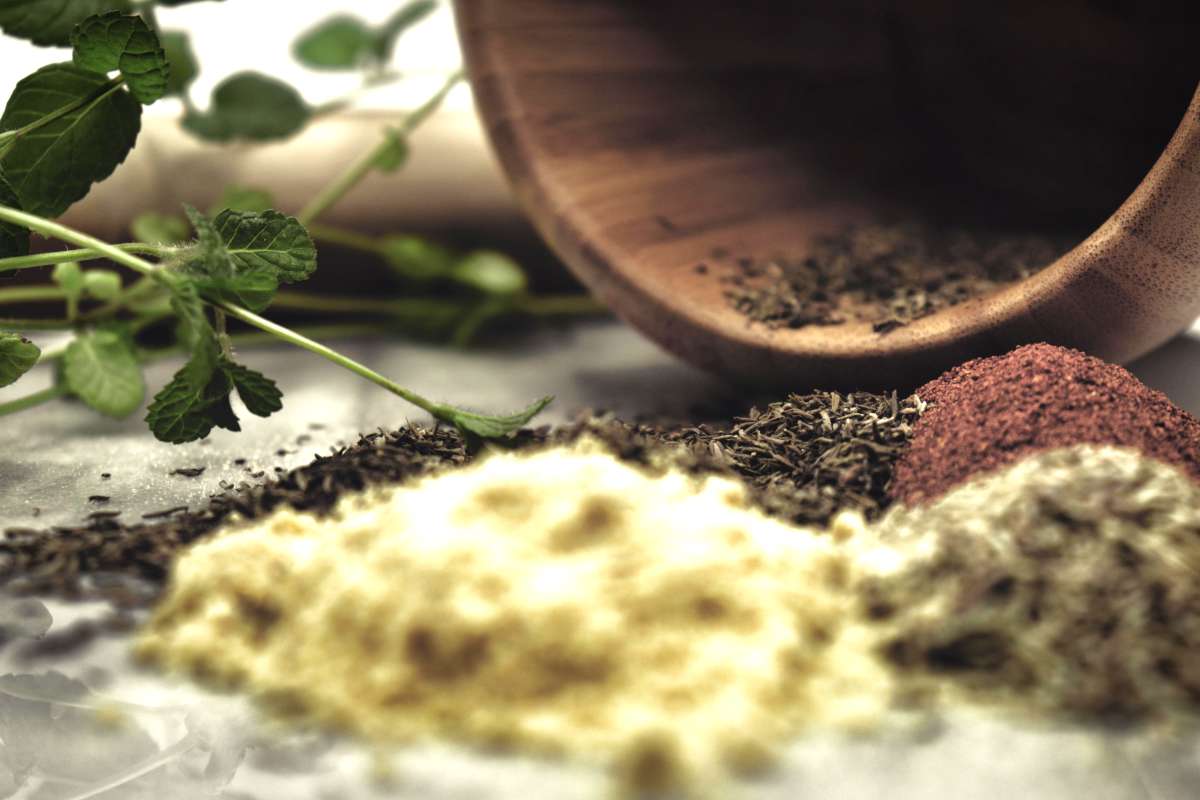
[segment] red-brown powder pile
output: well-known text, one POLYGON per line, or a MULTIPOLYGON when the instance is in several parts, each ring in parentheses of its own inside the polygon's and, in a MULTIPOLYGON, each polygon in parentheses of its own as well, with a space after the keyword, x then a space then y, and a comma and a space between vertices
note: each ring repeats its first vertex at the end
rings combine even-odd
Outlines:
POLYGON ((1144 385, 1124 369, 1072 349, 1043 344, 1023 346, 1004 355, 966 362, 919 389, 916 394, 931 405, 914 427, 910 445, 898 461, 889 493, 897 500, 911 506, 933 500, 969 478, 1013 462, 1033 452, 1084 443, 1126 446, 1158 460, 1176 465, 1200 482, 1200 420, 1174 405, 1165 395, 1144 385))

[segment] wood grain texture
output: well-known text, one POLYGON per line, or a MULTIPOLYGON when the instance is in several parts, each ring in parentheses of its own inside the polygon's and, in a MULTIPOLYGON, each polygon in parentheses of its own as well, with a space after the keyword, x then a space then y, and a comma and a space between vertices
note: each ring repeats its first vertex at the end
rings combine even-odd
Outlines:
POLYGON ((805 388, 911 387, 963 360, 1039 339, 1074 346, 1120 362, 1136 357, 1172 337, 1200 312, 1200 48, 1194 47, 1194 21, 1143 15, 1137 4, 1096 10, 1097 3, 1001 4, 989 11, 946 0, 893 4, 854 0, 838 3, 625 2, 614 0, 456 0, 459 32, 480 115, 521 205, 547 241, 600 299, 661 345, 692 362, 735 379, 805 388), (717 249, 748 257, 804 254, 814 236, 854 223, 914 217, 950 224, 1079 231, 1078 245, 1036 276, 985 298, 972 300, 881 336, 864 323, 776 331, 748 321, 726 305, 715 269, 700 275, 695 268, 717 249))

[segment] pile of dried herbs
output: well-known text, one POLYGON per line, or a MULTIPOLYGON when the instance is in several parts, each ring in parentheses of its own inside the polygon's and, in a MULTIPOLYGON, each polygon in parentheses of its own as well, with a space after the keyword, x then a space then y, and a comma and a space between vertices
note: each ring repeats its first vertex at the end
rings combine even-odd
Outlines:
POLYGON ((6 530, 0 544, 0 583, 10 590, 25 593, 49 593, 71 597, 103 596, 125 604, 140 605, 146 598, 140 593, 131 593, 128 583, 109 579, 114 575, 143 579, 151 588, 162 584, 177 553, 224 523, 235 513, 247 519, 262 516, 283 505, 319 513, 328 511, 342 494, 362 489, 371 484, 403 481, 448 466, 465 463, 468 458, 461 435, 454 428, 409 426, 387 434, 374 433, 361 437, 359 441, 260 484, 239 483, 212 497, 204 508, 194 511, 179 508, 148 514, 145 522, 124 523, 112 512, 92 513, 84 525, 49 529, 15 528, 6 530))
POLYGON ((1055 242, 1038 236, 1013 236, 938 229, 922 224, 852 226, 838 234, 817 238, 808 257, 797 260, 780 259, 762 262, 741 258, 734 275, 725 277, 727 302, 749 319, 776 328, 799 328, 810 325, 837 325, 849 321, 869 323, 882 334, 937 311, 1026 278, 1054 261, 1066 248, 1055 242))
POLYGON ((787 400, 756 409, 723 430, 704 426, 663 433, 665 439, 687 443, 693 451, 703 450, 751 483, 758 503, 767 512, 799 524, 823 525, 840 510, 855 509, 870 519, 877 517, 890 502, 887 493, 894 464, 907 446, 914 425, 924 409, 924 403, 914 395, 902 400, 895 394, 821 392, 788 396, 787 400))
MULTIPOLYGON (((793 396, 722 425, 636 425, 605 416, 584 415, 569 425, 522 431, 506 443, 515 448, 568 443, 586 434, 600 440, 624 461, 659 467, 669 466, 695 473, 737 475, 746 479, 759 506, 768 513, 802 524, 823 525, 840 509, 856 509, 873 518, 886 506, 893 463, 905 446, 924 405, 914 396, 900 401, 895 395, 817 393, 793 396)), ((395 483, 468 463, 477 455, 454 428, 409 426, 390 433, 374 433, 263 483, 228 486, 202 509, 173 508, 150 514, 137 523, 122 522, 114 512, 92 513, 81 526, 6 530, 0 542, 0 586, 18 592, 48 593, 72 597, 103 597, 124 606, 137 607, 153 601, 178 553, 235 516, 247 519, 263 516, 284 505, 318 514, 329 511, 343 494, 377 484, 395 483)))

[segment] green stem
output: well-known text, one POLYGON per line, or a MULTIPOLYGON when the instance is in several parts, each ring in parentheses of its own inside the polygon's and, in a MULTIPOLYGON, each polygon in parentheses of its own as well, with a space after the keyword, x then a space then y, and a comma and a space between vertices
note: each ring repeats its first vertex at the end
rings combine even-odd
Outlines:
POLYGON ((129 328, 131 335, 135 335, 142 330, 162 320, 170 317, 174 315, 173 310, 164 310, 144 314, 129 323, 129 328))
MULTIPOLYGON (((319 297, 303 293, 283 291, 276 295, 275 305, 320 311, 349 312, 377 311, 381 313, 403 315, 412 307, 427 302, 424 298, 406 298, 395 302, 376 298, 334 297, 319 297)), ((610 309, 585 293, 541 296, 531 295, 517 298, 512 309, 534 316, 564 316, 605 314, 610 309)), ((374 237, 338 227, 315 223, 308 226, 309 232, 316 240, 376 255, 382 255, 380 240, 374 237)))
MULTIPOLYGON (((131 335, 135 335, 144 328, 166 317, 171 316, 170 311, 156 314, 149 314, 129 322, 129 331, 131 335)), ((37 364, 50 363, 59 359, 65 354, 68 345, 62 345, 54 349, 42 351, 37 364)), ((184 348, 171 347, 164 350, 172 352, 180 351, 184 348)))
POLYGON ((67 349, 68 345, 62 345, 54 349, 42 351, 37 362, 39 365, 53 362, 62 358, 67 349))
POLYGON ((34 330, 68 330, 74 327, 70 320, 57 318, 6 318, 0 317, 0 330, 11 331, 34 330))
POLYGON ((6 221, 29 229, 49 238, 55 238, 95 252, 97 257, 101 256, 143 274, 165 282, 156 265, 139 257, 121 248, 55 222, 12 208, 0 205, 0 221, 6 221))
POLYGON ((327 243, 374 254, 379 254, 381 250, 377 239, 371 236, 340 228, 314 223, 307 227, 308 231, 313 238, 327 243))
POLYGON ((101 305, 81 314, 79 318, 82 321, 94 321, 107 318, 123 308, 129 307, 131 303, 145 293, 148 288, 156 288, 159 284, 153 279, 149 277, 143 277, 115 297, 101 305))
MULTIPOLYGON (((297 333, 312 339, 333 339, 348 338, 380 334, 389 330, 388 326, 375 323, 333 323, 304 326, 299 326, 295 329, 297 333)), ((235 347, 260 345, 277 343, 278 339, 273 334, 253 332, 231 334, 230 338, 235 347)))
MULTIPOLYGON (((297 215, 301 223, 307 225, 339 201, 368 174, 373 170, 378 159, 393 146, 391 138, 385 138, 363 155, 316 195, 297 215)), ((439 90, 421 106, 409 114, 395 131, 402 137, 409 135, 431 115, 435 112, 449 92, 463 77, 462 71, 452 74, 439 90)))
POLYGON ((34 407, 67 394, 68 390, 65 385, 56 385, 48 388, 5 403, 0 403, 0 416, 11 414, 34 407))
POLYGON ((350 106, 362 95, 382 86, 394 83, 404 77, 401 73, 393 72, 379 72, 366 77, 362 85, 338 98, 318 105, 312 109, 311 116, 316 118, 336 113, 350 106))
MULTIPOLYGON (((316 295, 295 291, 280 291, 275 296, 273 306, 283 308, 321 312, 367 314, 380 314, 403 317, 432 303, 445 302, 456 302, 451 298, 408 297, 390 300, 369 297, 316 295)), ((586 295, 546 295, 542 296, 523 296, 514 299, 512 309, 517 312, 538 316, 566 316, 604 313, 608 310, 597 301, 586 295)), ((474 301, 463 301, 464 308, 476 306, 474 301)))
POLYGON ((58 287, 50 286, 18 286, 0 290, 0 304, 5 304, 23 302, 41 302, 63 300, 66 296, 64 290, 58 287))
POLYGON ((321 312, 341 313, 378 314, 393 316, 404 316, 412 309, 422 306, 425 302, 425 298, 405 298, 397 300, 391 300, 350 296, 334 296, 316 295, 295 291, 279 291, 271 304, 276 307, 321 312))
MULTIPOLYGON (((51 265, 66 262, 75 262, 93 260, 105 257, 90 248, 33 254, 0 259, 0 272, 4 272, 51 265)), ((137 253, 162 257, 169 248, 141 243, 110 245, 128 253, 137 253)))
MULTIPOLYGON (((299 327, 297 332, 310 338, 331 339, 356 337, 372 335, 388 331, 387 326, 368 323, 346 323, 305 326, 299 327)), ((258 332, 229 334, 230 342, 236 347, 252 347, 261 345, 278 344, 279 340, 274 334, 258 332)), ((187 348, 180 344, 170 346, 139 350, 139 361, 144 364, 187 353, 187 348)), ((37 363, 40 365, 52 363, 62 358, 69 345, 62 345, 51 350, 43 350, 37 363)), ((163 318, 160 316, 154 319, 147 318, 150 322, 163 318)))
POLYGON ((597 300, 589 295, 577 294, 579 295, 564 295, 526 296, 519 299, 514 308, 533 316, 563 316, 609 314, 609 309, 597 300))
POLYGON ((217 309, 214 312, 214 325, 221 350, 223 356, 231 359, 233 355, 233 346, 227 328, 227 317, 224 311, 217 309))
POLYGON ((20 128, 0 133, 0 144, 6 144, 51 122, 63 116, 86 106, 100 101, 113 92, 120 88, 124 81, 124 77, 116 77, 103 84, 87 96, 73 101, 49 113, 20 128))
POLYGON ((326 346, 242 308, 222 303, 216 305, 233 317, 273 335, 278 338, 314 353, 362 377, 395 394, 410 403, 440 418, 445 414, 445 408, 403 387, 379 373, 352 359, 337 352, 326 346))
MULTIPOLYGON (((389 330, 386 326, 367 323, 347 323, 304 326, 295 329, 297 333, 312 339, 331 339, 355 337, 377 334, 389 330)), ((275 344, 279 343, 278 337, 271 333, 259 332, 231 333, 229 339, 235 348, 275 344)), ((187 353, 187 349, 182 345, 178 344, 173 346, 140 350, 139 360, 144 363, 187 353)), ((60 349, 43 356, 39 363, 59 358, 65 348, 60 349)))
MULTIPOLYGON (((224 303, 208 303, 215 308, 222 310, 231 316, 287 342, 308 350, 374 383, 440 419, 456 424, 457 410, 450 406, 433 402, 403 387, 379 373, 305 336, 240 307, 224 303)), ((109 259, 162 282, 170 288, 169 280, 156 265, 95 238, 57 223, 0 204, 0 220, 20 225, 43 235, 95 250, 109 259)))

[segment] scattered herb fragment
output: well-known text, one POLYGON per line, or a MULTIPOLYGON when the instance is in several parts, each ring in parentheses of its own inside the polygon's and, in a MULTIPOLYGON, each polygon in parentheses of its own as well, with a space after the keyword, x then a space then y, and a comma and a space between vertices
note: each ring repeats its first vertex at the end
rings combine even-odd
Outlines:
POLYGON ((179 468, 172 470, 169 474, 192 478, 193 477, 198 477, 204 473, 206 469, 205 467, 192 467, 188 468, 179 468))

